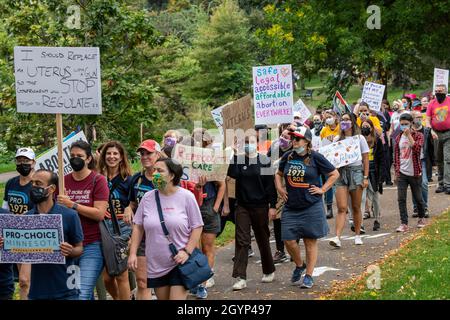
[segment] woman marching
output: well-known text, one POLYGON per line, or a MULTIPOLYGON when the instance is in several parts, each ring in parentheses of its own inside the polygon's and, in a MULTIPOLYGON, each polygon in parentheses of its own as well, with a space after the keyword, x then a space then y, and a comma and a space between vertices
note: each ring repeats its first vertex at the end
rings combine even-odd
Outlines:
POLYGON ((296 265, 292 275, 291 282, 295 284, 300 284, 302 288, 311 288, 314 282, 312 276, 317 259, 318 253, 317 239, 326 236, 329 230, 325 215, 323 203, 323 194, 330 189, 339 176, 338 170, 322 155, 312 150, 312 133, 307 127, 300 127, 291 133, 293 146, 293 150, 285 154, 280 161, 278 172, 275 176, 276 185, 278 192, 286 202, 283 210, 281 223, 282 233, 282 238, 290 255, 296 265), (297 242, 300 237, 304 241, 306 252, 306 264, 301 260, 300 248, 297 242), (325 184, 321 186, 321 175, 328 176, 325 184), (302 274, 306 269, 306 274, 301 282, 302 274), (286 188, 281 184, 284 177, 286 188))

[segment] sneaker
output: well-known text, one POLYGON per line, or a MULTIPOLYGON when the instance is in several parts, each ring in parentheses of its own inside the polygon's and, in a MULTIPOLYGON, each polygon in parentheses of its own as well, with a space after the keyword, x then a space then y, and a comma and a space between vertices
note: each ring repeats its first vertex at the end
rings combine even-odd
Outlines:
POLYGON ((330 245, 334 247, 339 248, 341 247, 341 242, 339 238, 337 237, 333 237, 335 238, 332 238, 329 242, 330 245))
POLYGON ((373 227, 373 231, 378 231, 380 228, 380 223, 376 220, 375 219, 373 227))
POLYGON ((445 186, 441 186, 442 185, 438 186, 438 188, 434 191, 437 193, 442 193, 446 191, 447 190, 443 187, 445 186))
POLYGON ((387 183, 386 181, 386 186, 393 186, 394 185, 392 181, 388 181, 387 183))
MULTIPOLYGON (((360 234, 364 234, 366 233, 365 230, 364 226, 362 225, 361 224, 360 230, 360 234)), ((355 229, 353 221, 349 224, 351 224, 351 231, 355 232, 355 229)))
POLYGON ((396 232, 407 232, 408 230, 408 225, 404 224, 401 224, 396 230, 396 232))
POLYGON ((332 205, 327 205, 327 210, 326 219, 330 219, 333 218, 333 209, 332 205))
POLYGON ((208 295, 206 287, 202 285, 199 285, 198 288, 197 293, 196 295, 197 299, 207 299, 208 295))
POLYGON ((415 218, 419 217, 418 216, 418 210, 419 209, 415 208, 414 207, 412 217, 415 218))
POLYGON ((270 274, 264 274, 262 278, 262 283, 269 283, 273 282, 275 273, 273 272, 270 274))
POLYGON ((369 219, 371 216, 370 211, 366 211, 364 214, 363 219, 369 219))
POLYGON ((355 245, 363 245, 363 242, 360 236, 358 235, 356 236, 355 237, 355 245))
POLYGON ((234 283, 233 288, 233 290, 241 290, 247 287, 247 284, 245 279, 238 278, 238 280, 234 283))
POLYGON ((428 218, 430 217, 430 215, 428 209, 425 209, 425 216, 423 217, 428 218))
POLYGON ((199 286, 195 287, 189 290, 189 294, 192 295, 196 296, 198 291, 199 286))
POLYGON ((445 194, 450 195, 450 188, 446 188, 445 193, 445 194))
POLYGON ((313 287, 314 283, 313 277, 309 275, 305 275, 303 279, 303 281, 301 285, 301 288, 305 288, 309 289, 313 287))
POLYGON ((420 218, 418 221, 417 228, 421 228, 425 227, 426 224, 424 218, 420 218))
POLYGON ((254 251, 250 248, 248 251, 248 257, 253 257, 255 255, 254 251))
POLYGON ((302 274, 306 269, 306 265, 304 262, 303 265, 300 267, 296 266, 296 267, 293 272, 291 279, 291 283, 295 285, 301 284, 300 283, 300 282, 302 274))
POLYGON ((281 251, 277 251, 274 256, 273 258, 274 264, 277 264, 282 263, 288 260, 288 259, 285 253, 281 251))
POLYGON ((214 286, 215 285, 215 281, 213 277, 211 277, 211 278, 207 280, 206 284, 206 288, 210 288, 214 286))

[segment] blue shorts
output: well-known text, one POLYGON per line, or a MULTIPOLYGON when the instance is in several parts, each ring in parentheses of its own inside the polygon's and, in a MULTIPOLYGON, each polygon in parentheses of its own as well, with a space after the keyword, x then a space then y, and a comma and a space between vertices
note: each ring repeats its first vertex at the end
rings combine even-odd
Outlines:
POLYGON ((184 286, 179 269, 176 267, 173 269, 167 274, 161 277, 155 278, 148 278, 147 281, 147 287, 150 288, 156 288, 168 286, 184 286))
POLYGON ((323 201, 320 200, 308 207, 303 209, 293 209, 284 207, 281 219, 281 236, 283 241, 295 240, 303 238, 310 239, 318 239, 326 236, 329 231, 329 227, 326 218, 323 201))

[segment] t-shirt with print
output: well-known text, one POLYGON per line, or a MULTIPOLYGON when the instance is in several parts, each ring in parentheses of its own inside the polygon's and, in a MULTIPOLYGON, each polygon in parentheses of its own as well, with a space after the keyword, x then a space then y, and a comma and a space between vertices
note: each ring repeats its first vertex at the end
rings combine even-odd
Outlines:
MULTIPOLYGON (((156 190, 145 194, 140 203, 133 221, 138 225, 142 225, 144 229, 146 237, 145 242, 145 255, 147 258, 147 277, 152 279, 161 277, 167 274, 177 265, 173 259, 168 240, 165 236, 161 226, 155 196, 156 190)), ((197 228, 203 226, 203 222, 200 210, 194 196, 191 192, 180 187, 178 187, 176 192, 169 196, 165 196, 160 193, 160 198, 165 224, 168 230, 171 240, 178 250, 185 248, 189 240, 192 230, 197 228)))
POLYGON ((20 176, 12 178, 6 183, 4 197, 4 201, 8 204, 10 212, 16 214, 23 214, 28 211, 34 208, 34 204, 30 198, 30 193, 32 186, 31 182, 23 186, 20 185, 20 176))
POLYGON ((307 156, 301 156, 292 151, 285 154, 280 161, 278 169, 283 175, 285 179, 288 196, 286 207, 290 209, 304 209, 309 207, 315 203, 322 200, 322 195, 312 194, 308 190, 312 185, 321 186, 321 175, 326 175, 335 170, 335 167, 320 153, 313 151, 310 156, 309 164, 305 163, 307 156))
POLYGON ((444 103, 440 103, 435 99, 430 102, 427 109, 426 115, 431 118, 431 124, 432 128, 436 131, 445 131, 450 130, 450 117, 449 113, 450 109, 450 97, 445 97, 447 98, 442 102, 444 103))
POLYGON ((147 192, 155 189, 153 183, 148 179, 147 178, 144 173, 139 172, 134 175, 131 179, 131 184, 130 188, 129 201, 135 202, 138 206, 143 197, 147 192))
MULTIPOLYGON (((33 264, 31 270, 29 298, 34 300, 41 299, 60 299, 78 294, 80 289, 76 287, 77 283, 76 277, 79 277, 79 267, 76 265, 77 259, 66 257, 66 264, 33 264)), ((77 213, 73 210, 57 204, 55 204, 48 214, 60 214, 62 218, 64 242, 74 245, 83 241, 83 234, 80 219, 77 213)), ((27 215, 39 214, 35 208, 27 213, 27 215)))
MULTIPOLYGON (((118 219, 123 219, 123 214, 125 209, 129 204, 129 197, 131 182, 131 177, 127 177, 123 179, 120 174, 108 181, 108 185, 110 192, 112 187, 115 187, 111 195, 111 202, 113 206, 115 211, 114 211, 118 219)), ((111 210, 109 202, 108 205, 108 209, 106 213, 106 217, 110 219, 111 217, 110 210, 111 210)))
MULTIPOLYGON (((94 172, 91 172, 86 178, 80 181, 76 181, 73 177, 73 174, 69 174, 64 177, 65 181, 65 187, 67 196, 73 201, 79 204, 91 207, 93 207, 95 201, 108 201, 109 195, 109 190, 106 178, 104 176, 94 172), (94 184, 94 176, 95 178, 95 187, 94 184)), ((101 235, 98 221, 91 219, 79 214, 83 230, 84 238, 83 244, 86 245, 101 240, 101 235)))
POLYGON ((407 135, 403 135, 400 139, 399 147, 400 151, 400 172, 408 176, 414 176, 414 170, 412 154, 412 148, 410 145, 409 139, 405 136, 407 135))

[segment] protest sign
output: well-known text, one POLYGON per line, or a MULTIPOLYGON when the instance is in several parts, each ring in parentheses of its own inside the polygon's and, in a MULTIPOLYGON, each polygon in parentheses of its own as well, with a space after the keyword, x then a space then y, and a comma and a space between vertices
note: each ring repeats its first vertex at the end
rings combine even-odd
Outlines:
POLYGON ((332 164, 337 168, 351 164, 357 161, 362 160, 360 145, 360 136, 353 136, 351 137, 322 147, 317 151, 320 153, 332 164))
POLYGON ((309 118, 312 114, 308 108, 300 98, 295 104, 293 108, 293 110, 294 114, 298 112, 300 115, 300 122, 303 123, 309 118))
POLYGON ((101 114, 101 92, 100 69, 100 57, 99 48, 90 47, 14 47, 14 56, 17 112, 63 114, 101 114))
POLYGON ((173 159, 181 163, 183 167, 183 180, 188 180, 194 182, 198 182, 201 176, 205 176, 210 181, 224 181, 226 177, 228 168, 230 161, 231 153, 229 149, 218 152, 213 149, 194 147, 177 144, 173 153, 173 159))
MULTIPOLYGON (((58 174, 58 151, 56 146, 36 159, 36 169, 44 169, 52 171, 58 174)), ((83 131, 80 131, 79 133, 69 136, 64 139, 63 146, 63 160, 64 166, 63 171, 65 176, 66 175, 72 172, 72 168, 69 163, 70 155, 70 149, 71 144, 77 141, 83 141, 88 142, 83 131)))
MULTIPOLYGON (((222 110, 223 122, 223 128, 224 134, 225 146, 230 146, 233 144, 235 136, 239 136, 236 131, 239 130, 245 133, 249 129, 254 129, 254 123, 252 113, 251 97, 252 96, 248 95, 235 101, 229 103, 224 106, 222 110)), ((242 133, 241 140, 244 136, 242 133)))
POLYGON ((364 85, 362 96, 362 101, 366 102, 369 106, 371 110, 380 111, 384 93, 385 87, 385 85, 375 83, 366 81, 364 85))
POLYGON ((253 67, 253 88, 254 104, 255 124, 267 124, 288 123, 293 121, 293 95, 292 74, 291 65, 276 65, 272 66, 263 66, 253 67))
POLYGON ((223 120, 222 111, 225 106, 221 106, 211 111, 211 114, 215 123, 215 124, 219 130, 219 131, 222 136, 224 135, 223 124, 223 120))
POLYGON ((445 84, 447 87, 448 89, 449 75, 449 70, 444 69, 434 68, 434 72, 433 89, 433 95, 436 85, 441 84, 445 84))
POLYGON ((0 262, 3 263, 51 264, 65 264, 65 257, 61 254, 60 245, 63 241, 63 233, 62 216, 58 214, 22 215, 2 214, 0 217, 0 233, 4 242, 2 250, 0 250, 0 262))

